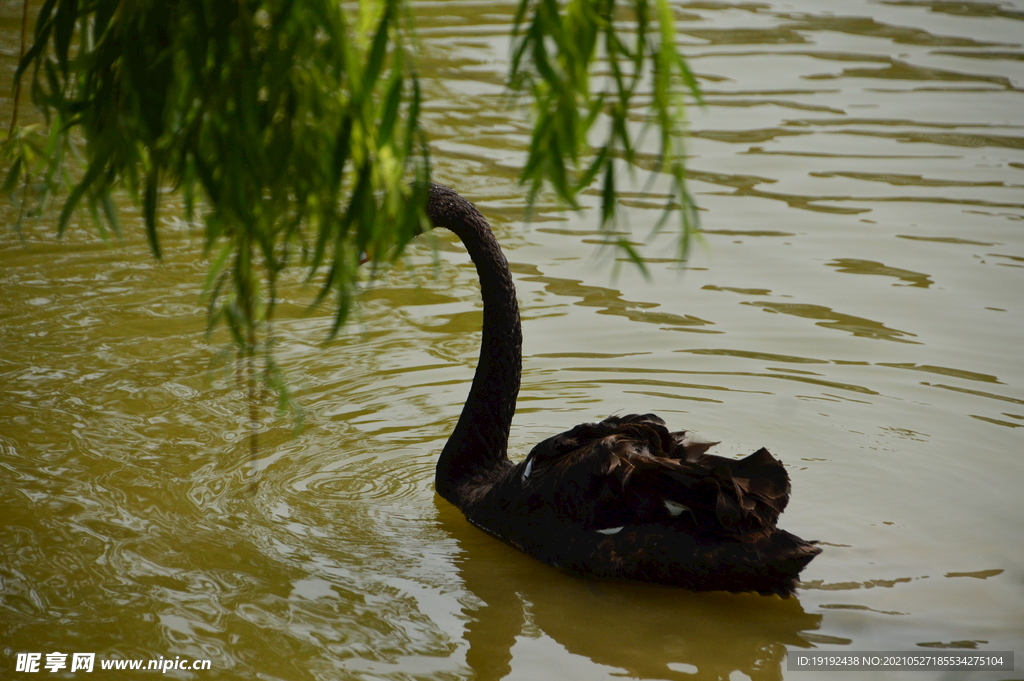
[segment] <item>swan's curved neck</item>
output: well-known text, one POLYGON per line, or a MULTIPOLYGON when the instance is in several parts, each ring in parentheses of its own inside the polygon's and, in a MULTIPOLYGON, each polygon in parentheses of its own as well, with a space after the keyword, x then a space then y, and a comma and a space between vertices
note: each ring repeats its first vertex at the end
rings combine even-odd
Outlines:
POLYGON ((503 467, 507 460, 507 442, 521 379, 522 336, 518 306, 511 271, 497 241, 485 219, 474 206, 447 187, 431 185, 427 214, 435 226, 449 228, 463 241, 478 272, 484 306, 481 352, 470 392, 458 422, 440 455, 435 478, 437 493, 456 505, 465 500, 464 485, 503 467))

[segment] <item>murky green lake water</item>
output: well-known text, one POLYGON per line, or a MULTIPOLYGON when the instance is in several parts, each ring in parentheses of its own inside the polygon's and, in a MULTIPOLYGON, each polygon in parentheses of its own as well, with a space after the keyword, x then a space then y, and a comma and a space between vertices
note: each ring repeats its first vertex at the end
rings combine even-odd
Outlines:
MULTIPOLYGON (((502 107, 511 3, 418 2, 436 179, 459 189, 491 219, 516 273, 525 333, 525 379, 510 444, 517 458, 548 434, 616 412, 657 412, 677 428, 695 428, 736 457, 764 445, 788 464, 795 490, 783 526, 825 544, 794 600, 576 580, 535 562, 472 528, 432 491, 433 462, 461 409, 477 359, 480 305, 473 267, 453 236, 439 235, 436 267, 428 241, 361 294, 358 318, 326 349, 327 311, 305 312, 308 291, 285 290, 278 355, 308 412, 301 434, 267 414, 257 461, 248 460, 244 396, 230 375, 207 370, 221 339, 205 340, 200 240, 167 216, 169 258, 154 264, 139 236, 110 249, 80 230, 58 244, 48 223, 0 241, 0 678, 37 678, 13 671, 18 652, 93 652, 99 659, 210 659, 211 670, 166 674, 182 679, 720 679, 1024 679, 1024 93, 1024 2, 873 1, 697 2, 676 4, 680 39, 705 90, 706 107, 692 109, 691 187, 702 209, 703 238, 685 267, 671 260, 672 237, 658 237, 649 249, 650 282, 597 252, 594 216, 543 212, 527 227, 515 178, 528 140, 521 116, 502 107), (1017 652, 1016 672, 788 673, 786 651, 935 649, 1017 652)), ((658 186, 623 197, 629 229, 642 241, 660 216, 658 186)), ((4 84, 13 70, 19 6, 5 3, 0 38, 4 84)), ((47 678, 152 678, 155 672, 101 671, 37 674, 47 678)))

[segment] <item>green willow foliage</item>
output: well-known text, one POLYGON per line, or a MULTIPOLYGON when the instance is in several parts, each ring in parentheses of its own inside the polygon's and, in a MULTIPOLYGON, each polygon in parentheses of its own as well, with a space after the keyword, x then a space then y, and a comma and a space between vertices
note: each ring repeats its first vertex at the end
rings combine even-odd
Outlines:
MULTIPOLYGON (((33 43, 19 66, 19 77, 32 68, 32 99, 51 117, 50 136, 43 148, 22 144, 21 149, 45 160, 44 186, 54 186, 73 133, 85 139, 81 174, 73 179, 58 222, 63 233, 75 208, 85 201, 100 225, 121 230, 109 194, 124 189, 142 205, 146 233, 154 255, 161 257, 158 210, 165 186, 182 191, 189 219, 202 212, 207 250, 213 260, 207 283, 211 325, 225 321, 244 356, 257 354, 272 316, 278 275, 291 264, 303 265, 320 286, 319 300, 333 295, 336 311, 333 335, 348 312, 362 253, 379 262, 393 259, 421 227, 424 184, 428 176, 427 144, 419 126, 420 89, 408 56, 409 26, 406 6, 397 0, 361 4, 355 13, 334 0, 46 0, 39 12, 33 43)), ((11 189, 31 161, 16 157, 5 184, 11 189)))
MULTIPOLYGON (((634 135, 628 124, 634 109, 646 104, 648 120, 657 126, 660 153, 654 168, 671 176, 671 198, 664 216, 677 207, 682 231, 680 257, 685 257, 690 238, 697 225, 696 209, 685 187, 685 155, 682 143, 686 121, 683 86, 700 102, 699 88, 675 44, 674 16, 668 0, 632 0, 624 4, 610 0, 521 0, 516 19, 518 38, 513 54, 510 81, 514 92, 530 92, 534 104, 535 122, 529 157, 521 178, 530 185, 529 203, 547 183, 564 203, 576 208, 576 195, 600 177, 602 201, 601 227, 606 229, 615 222, 617 186, 616 159, 623 159, 630 170, 638 165, 637 149, 648 124, 634 135), (604 63, 604 79, 596 77, 595 64, 604 63), (603 141, 595 147, 589 140, 603 133, 603 141)), ((643 260, 627 238, 612 240, 643 271, 643 260)))
MULTIPOLYGON (((159 210, 163 194, 172 189, 183 195, 189 221, 201 215, 211 266, 206 284, 211 324, 226 322, 242 355, 267 359, 267 378, 284 394, 266 345, 278 277, 289 266, 300 266, 319 287, 318 303, 332 297, 336 311, 332 336, 346 320, 361 261, 391 262, 421 229, 430 155, 420 124, 420 91, 413 60, 413 28, 405 0, 374 0, 348 4, 333 0, 43 0, 28 50, 19 63, 17 82, 31 78, 32 99, 48 118, 48 131, 12 127, 1 153, 8 171, 2 189, 22 213, 42 210, 59 188, 66 192, 58 223, 61 234, 77 208, 87 207, 102 234, 121 231, 111 192, 124 191, 142 206, 146 234, 155 257, 161 257, 159 210)), ((616 161, 636 164, 638 140, 627 123, 638 103, 647 102, 660 136, 660 169, 670 174, 685 236, 695 221, 683 181, 683 88, 697 88, 675 46, 672 10, 666 0, 569 0, 520 0, 510 88, 533 97, 536 126, 523 178, 529 185, 531 202, 546 183, 571 207, 578 192, 602 177, 602 225, 615 219, 616 161), (587 141, 602 125, 608 134, 593 156, 587 141), (594 89, 603 62, 605 86, 594 89)), ((643 265, 630 244, 621 242, 633 260, 643 265)))

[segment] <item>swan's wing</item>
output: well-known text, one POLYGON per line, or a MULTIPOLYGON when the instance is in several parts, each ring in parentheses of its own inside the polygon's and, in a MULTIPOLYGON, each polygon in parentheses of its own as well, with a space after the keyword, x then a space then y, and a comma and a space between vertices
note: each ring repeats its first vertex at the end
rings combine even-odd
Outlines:
POLYGON ((518 469, 526 498, 558 510, 585 527, 610 534, 625 526, 648 523, 678 524, 693 532, 715 534, 740 534, 773 528, 789 497, 789 477, 780 462, 763 449, 739 461, 704 453, 713 444, 689 440, 686 433, 670 433, 660 418, 652 415, 630 415, 576 427, 537 445, 518 469))

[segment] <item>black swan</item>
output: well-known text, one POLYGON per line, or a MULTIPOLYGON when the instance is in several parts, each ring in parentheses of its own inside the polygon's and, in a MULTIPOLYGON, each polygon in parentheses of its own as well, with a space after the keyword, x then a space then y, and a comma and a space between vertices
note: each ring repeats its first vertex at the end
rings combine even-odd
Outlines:
POLYGON ((595 577, 633 580, 700 590, 752 591, 789 596, 796 587, 798 574, 822 549, 775 526, 788 501, 791 483, 783 465, 764 448, 739 461, 704 453, 713 443, 696 442, 686 431, 670 432, 662 419, 652 414, 611 417, 599 423, 583 424, 541 442, 517 465, 507 457, 507 444, 520 384, 522 332, 515 290, 509 266, 484 216, 469 202, 447 187, 431 184, 426 212, 433 226, 448 228, 461 239, 477 269, 484 304, 481 354, 469 394, 458 423, 439 456, 435 481, 437 493, 461 510, 471 523, 546 563, 571 572, 595 577))

